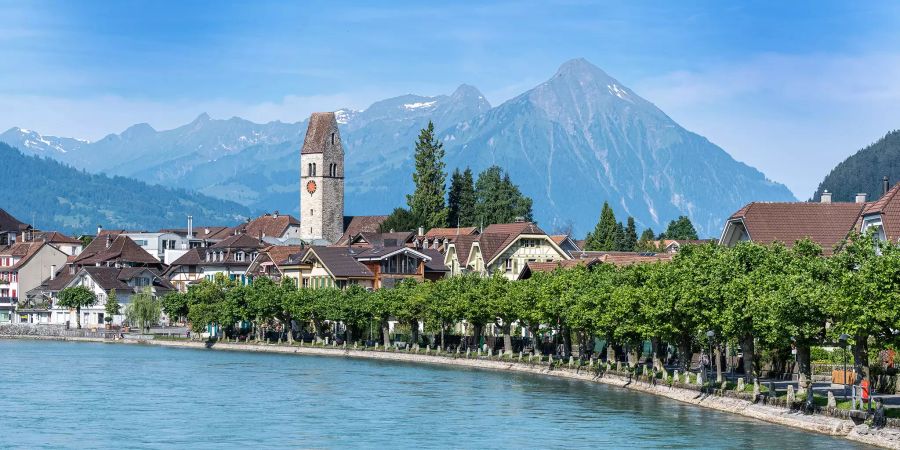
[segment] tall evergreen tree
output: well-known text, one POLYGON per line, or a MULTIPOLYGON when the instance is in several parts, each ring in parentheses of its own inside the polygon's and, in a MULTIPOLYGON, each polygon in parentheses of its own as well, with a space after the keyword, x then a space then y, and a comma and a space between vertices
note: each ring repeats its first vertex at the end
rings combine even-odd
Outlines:
POLYGON ((585 250, 592 251, 612 251, 617 249, 617 229, 619 225, 616 221, 614 213, 608 202, 604 202, 599 220, 593 231, 587 235, 585 246, 585 250))
POLYGON ((476 204, 476 196, 473 175, 471 169, 467 167, 462 173, 457 168, 452 175, 450 187, 448 195, 448 226, 453 227, 467 227, 477 225, 475 208, 476 204))
POLYGON ((523 195, 519 189, 503 171, 499 166, 493 166, 480 173, 475 184, 476 203, 475 208, 475 219, 477 225, 486 225, 500 223, 508 223, 520 218, 529 221, 533 221, 532 199, 523 195))
POLYGON ((448 212, 445 204, 446 188, 445 183, 446 179, 443 145, 435 138, 433 122, 429 121, 428 126, 420 131, 415 151, 415 171, 412 176, 416 187, 413 194, 407 196, 407 202, 410 210, 418 225, 428 228, 447 226, 447 216, 448 212))
POLYGON ((665 232, 660 237, 660 239, 687 240, 697 240, 698 236, 693 224, 687 216, 680 216, 679 218, 670 222, 665 232))
POLYGON ((623 241, 622 239, 623 244, 620 250, 625 251, 635 251, 637 246, 638 238, 636 231, 635 221, 633 217, 629 216, 627 220, 627 224, 624 231, 623 241))
POLYGON ((399 207, 394 209, 392 213, 383 221, 379 227, 379 231, 383 233, 395 231, 396 232, 416 231, 418 226, 419 226, 417 220, 410 211, 401 207, 399 207))

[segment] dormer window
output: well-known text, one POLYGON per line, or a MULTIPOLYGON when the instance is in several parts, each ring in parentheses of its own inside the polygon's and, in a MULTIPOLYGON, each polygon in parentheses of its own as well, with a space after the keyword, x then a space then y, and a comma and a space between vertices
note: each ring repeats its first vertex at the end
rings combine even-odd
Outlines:
POLYGON ((235 255, 235 261, 241 262, 244 261, 244 253, 242 252, 237 252, 235 255))

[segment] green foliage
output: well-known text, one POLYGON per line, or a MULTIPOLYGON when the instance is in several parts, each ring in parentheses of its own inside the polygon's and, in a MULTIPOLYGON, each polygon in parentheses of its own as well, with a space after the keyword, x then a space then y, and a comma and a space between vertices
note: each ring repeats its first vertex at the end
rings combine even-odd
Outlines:
POLYGON ((159 301, 151 292, 148 288, 142 292, 135 294, 125 309, 125 314, 129 323, 136 325, 143 331, 149 332, 149 328, 159 322, 162 309, 159 301))
POLYGON ((379 232, 389 232, 394 231, 398 232, 405 231, 415 231, 418 227, 419 223, 414 215, 409 210, 399 207, 398 207, 383 221, 379 227, 379 232))
POLYGON ((184 217, 190 214, 200 223, 231 223, 253 215, 248 209, 236 203, 178 189, 171 189, 156 185, 151 185, 124 177, 110 177, 100 174, 89 174, 50 159, 24 155, 6 144, 0 143, 0 182, 0 189, 5 195, 18 200, 3 206, 14 216, 31 218, 36 211, 35 219, 42 229, 53 229, 76 235, 93 230, 99 222, 110 228, 143 229, 160 229, 183 223, 184 217), (141 199, 141 207, 135 207, 135 199, 141 199))
POLYGON ((471 169, 467 167, 462 173, 457 168, 452 175, 450 187, 448 195, 448 226, 453 227, 466 227, 477 226, 476 205, 476 196, 473 175, 471 169))
POLYGON ((522 218, 527 221, 533 221, 532 199, 522 194, 517 185, 513 184, 509 176, 498 166, 491 166, 479 174, 475 186, 476 201, 475 210, 478 225, 486 225, 500 223, 509 223, 514 221, 518 218, 522 218))
POLYGON ((62 289, 58 294, 58 305, 63 307, 76 309, 76 318, 77 328, 81 329, 81 308, 91 306, 95 304, 97 300, 96 296, 93 291, 84 286, 81 285, 62 289))
POLYGON ((109 293, 106 301, 105 308, 105 315, 104 320, 109 323, 113 321, 113 316, 120 314, 121 305, 119 303, 117 297, 116 290, 112 289, 109 293))
POLYGON ((629 216, 627 220, 627 224, 624 230, 619 248, 623 251, 635 251, 638 241, 635 222, 634 218, 629 216))
POLYGON ((175 321, 185 319, 188 315, 189 309, 188 296, 184 293, 175 291, 167 294, 161 299, 161 306, 163 311, 170 319, 175 321))
POLYGON ((415 190, 413 194, 407 196, 407 202, 411 213, 417 224, 428 229, 435 227, 447 227, 448 212, 445 203, 446 180, 443 145, 437 139, 434 134, 434 125, 430 120, 427 127, 421 130, 415 147, 415 170, 413 174, 413 180, 415 184, 415 190))
POLYGON ((657 246, 654 241, 656 240, 656 236, 651 228, 647 228, 642 232, 640 237, 638 241, 635 246, 635 251, 648 252, 653 252, 659 250, 657 246))
POLYGON ((665 232, 660 237, 660 239, 687 240, 697 240, 698 236, 693 224, 687 216, 680 216, 680 217, 670 222, 665 232))
POLYGON ((619 225, 616 221, 615 215, 608 202, 604 202, 601 212, 600 218, 594 230, 588 234, 585 243, 585 250, 592 251, 613 251, 618 249, 622 242, 619 225))

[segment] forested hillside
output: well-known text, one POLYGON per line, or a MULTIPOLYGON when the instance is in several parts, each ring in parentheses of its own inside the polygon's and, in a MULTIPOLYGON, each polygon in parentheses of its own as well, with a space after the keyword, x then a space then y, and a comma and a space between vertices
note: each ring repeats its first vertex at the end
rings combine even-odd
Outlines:
POLYGON ((891 183, 896 183, 900 178, 900 129, 890 132, 876 142, 852 155, 835 167, 824 179, 819 185, 813 197, 814 201, 819 201, 822 191, 826 189, 833 194, 833 201, 854 201, 856 193, 867 193, 870 200, 878 199, 882 192, 882 180, 884 176, 888 176, 891 183))
POLYGON ((57 230, 73 234, 94 232, 98 223, 107 228, 116 228, 156 230, 160 228, 186 226, 186 215, 193 215, 195 225, 232 225, 252 215, 247 208, 236 203, 182 190, 146 184, 129 178, 90 174, 73 168, 51 159, 24 155, 12 147, 0 142, 0 207, 24 222, 31 223, 38 229, 57 230))

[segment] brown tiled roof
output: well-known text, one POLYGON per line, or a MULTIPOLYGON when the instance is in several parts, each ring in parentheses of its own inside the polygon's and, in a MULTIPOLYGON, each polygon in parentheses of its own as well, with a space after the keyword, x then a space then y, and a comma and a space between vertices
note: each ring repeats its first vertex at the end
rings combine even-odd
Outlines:
POLYGON ((314 254, 333 276, 339 278, 370 278, 374 276, 372 272, 364 265, 359 262, 351 255, 347 247, 339 247, 315 246, 309 248, 303 259, 307 260, 314 254))
POLYGON ((514 242, 520 235, 525 234, 546 235, 546 233, 536 225, 530 222, 516 222, 507 224, 494 224, 487 227, 482 234, 478 235, 479 248, 480 248, 483 260, 488 264, 504 249, 514 242))
POLYGON ((274 215, 267 214, 256 218, 246 224, 241 226, 241 231, 255 237, 282 237, 290 225, 300 225, 300 221, 292 216, 284 214, 274 215))
POLYGON ((385 215, 380 215, 376 216, 344 216, 344 233, 335 244, 344 245, 353 237, 363 232, 373 233, 377 233, 381 224, 389 217, 385 215))
POLYGON ((892 188, 877 201, 867 205, 863 212, 863 215, 881 214, 882 226, 887 240, 894 242, 900 241, 900 195, 897 195, 900 190, 900 184, 897 184, 892 188))
POLYGON ((260 249, 264 247, 264 244, 254 236, 247 234, 236 234, 228 237, 209 247, 215 249, 229 249, 233 248, 238 249, 260 249))
POLYGON ((523 234, 546 234, 545 232, 532 222, 513 222, 515 223, 497 224, 492 224, 483 230, 483 234, 492 233, 514 234, 516 235, 523 234))
POLYGON ((304 154, 323 153, 328 141, 329 135, 332 131, 337 129, 337 124, 335 116, 333 112, 314 112, 310 118, 301 153, 304 154))
POLYGON ((415 235, 411 232, 376 233, 361 232, 357 236, 362 238, 367 244, 374 247, 393 246, 403 245, 412 241, 415 235))
POLYGON ((807 237, 822 246, 824 253, 831 254, 834 247, 849 235, 865 204, 840 202, 830 203, 808 202, 774 203, 764 202, 754 202, 745 206, 730 217, 731 221, 742 220, 751 240, 763 244, 781 242, 790 247, 797 241, 807 237))
POLYGON ((443 238, 456 236, 459 235, 471 235, 479 233, 476 227, 462 227, 460 228, 433 228, 427 231, 424 236, 427 238, 443 237, 443 238))
POLYGON ((287 263, 290 256, 300 252, 305 248, 302 246, 291 245, 287 246, 270 246, 264 250, 269 256, 272 262, 277 265, 282 265, 287 263))
POLYGON ((49 243, 66 244, 81 244, 81 241, 73 237, 71 237, 55 231, 50 231, 46 232, 34 232, 34 240, 42 240, 49 243))
POLYGON ((171 262, 171 267, 187 265, 196 265, 201 264, 203 260, 199 252, 199 249, 195 248, 189 250, 184 254, 175 260, 171 262))
POLYGON ((28 225, 20 221, 4 210, 0 208, 0 232, 15 231, 19 231, 27 229, 28 225))
POLYGON ((530 262, 526 263, 527 268, 532 272, 550 272, 558 268, 568 268, 583 265, 591 266, 602 261, 598 258, 588 258, 586 259, 581 259, 563 260, 552 262, 530 262))
POLYGON ((91 277, 103 290, 108 291, 112 289, 116 289, 122 291, 132 290, 136 289, 128 285, 128 281, 144 271, 150 271, 154 277, 153 286, 159 290, 174 290, 175 288, 156 271, 145 268, 130 268, 99 267, 89 266, 83 268, 91 277))
POLYGON ((108 240, 106 236, 96 238, 85 248, 82 251, 74 261, 77 265, 93 265, 97 263, 110 262, 121 262, 145 264, 160 264, 158 260, 148 253, 127 236, 117 235, 113 238, 110 234, 109 239, 111 244, 107 247, 108 240))
POLYGON ((476 234, 456 237, 453 243, 456 250, 457 259, 461 265, 465 265, 469 258, 473 243, 479 238, 476 234))
POLYGON ((549 237, 558 245, 562 245, 562 244, 568 237, 568 235, 550 235, 549 237))

